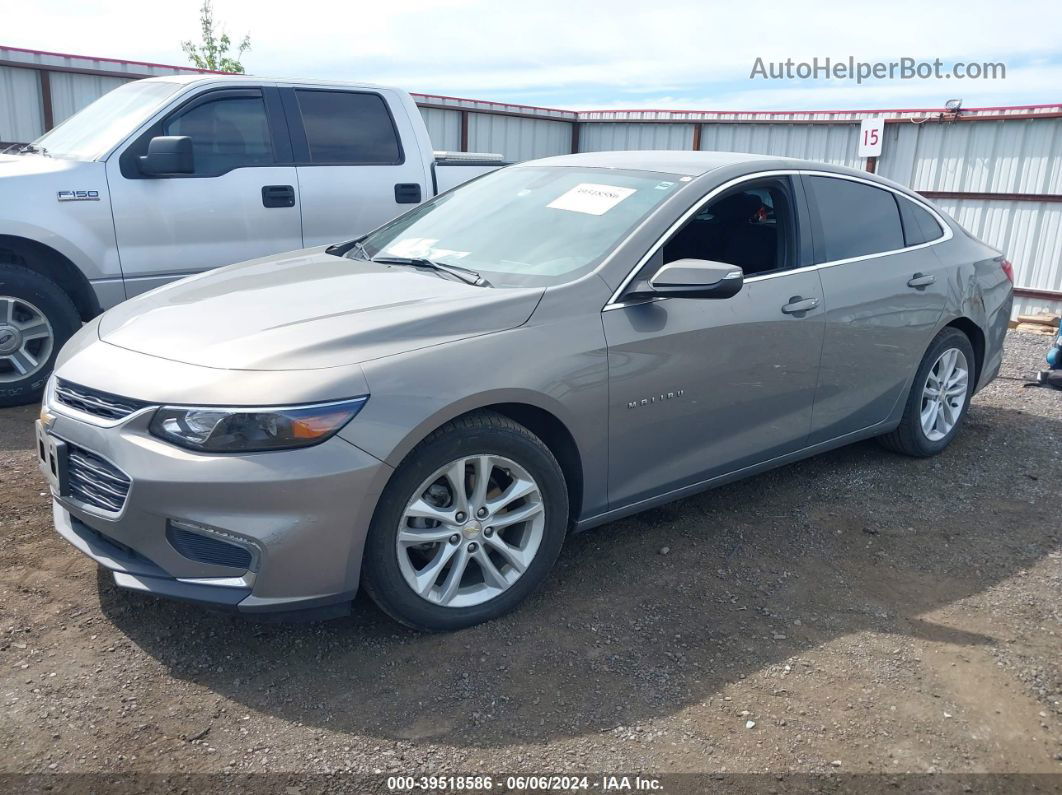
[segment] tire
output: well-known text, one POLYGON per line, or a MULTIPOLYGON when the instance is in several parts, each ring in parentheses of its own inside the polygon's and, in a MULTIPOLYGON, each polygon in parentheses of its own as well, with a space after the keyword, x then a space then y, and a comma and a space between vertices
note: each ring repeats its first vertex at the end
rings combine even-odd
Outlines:
POLYGON ((362 582, 368 594, 383 611, 401 623, 421 631, 451 631, 491 620, 511 611, 542 583, 558 557, 568 528, 568 494, 562 470, 548 447, 525 427, 497 413, 484 411, 458 418, 432 433, 408 455, 387 484, 374 513, 362 563, 362 582), (463 521, 457 521, 462 504, 449 475, 460 471, 469 510, 463 521), (451 520, 445 524, 424 514, 411 517, 406 512, 415 499, 429 514, 444 514, 451 520), (486 498, 478 498, 479 471, 488 471, 486 498), (477 504, 488 513, 481 524, 475 516, 477 504), (439 536, 422 544, 408 540, 439 536), (511 523, 496 530, 489 522, 511 523), (414 587, 413 579, 421 583, 422 596, 414 587), (531 517, 524 521, 514 521, 525 514, 531 517))
POLYGON ((913 457, 928 457, 940 453, 952 442, 961 427, 973 395, 976 373, 976 360, 971 342, 963 332, 953 327, 946 327, 934 338, 922 360, 913 380, 900 423, 894 431, 877 438, 886 449, 913 457), (952 407, 950 414, 944 411, 947 406, 938 407, 938 414, 929 415, 938 418, 942 425, 933 427, 931 434, 923 425, 923 412, 933 401, 926 396, 926 390, 933 388, 929 381, 931 371, 936 378, 936 366, 946 352, 958 352, 954 378, 965 363, 965 390, 947 401, 952 407), (956 411, 953 404, 959 397, 963 400, 956 411), (949 424, 947 420, 949 416, 954 421, 949 424))
POLYGON ((61 347, 81 326, 80 316, 70 297, 51 279, 19 265, 0 263, 0 407, 22 405, 39 401, 61 347), (40 335, 46 326, 48 334, 30 339, 21 338, 23 333, 40 335))

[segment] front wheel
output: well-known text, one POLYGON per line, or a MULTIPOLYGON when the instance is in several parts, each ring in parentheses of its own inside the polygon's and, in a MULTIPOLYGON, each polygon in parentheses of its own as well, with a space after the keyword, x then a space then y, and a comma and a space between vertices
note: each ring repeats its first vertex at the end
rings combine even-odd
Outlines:
POLYGON ((67 294, 52 280, 22 266, 0 263, 0 407, 22 405, 39 400, 60 348, 82 324, 77 311, 67 294))
POLYGON ((949 445, 957 433, 965 417, 975 385, 975 356, 969 339, 962 331, 948 326, 938 334, 925 354, 912 384, 901 422, 895 430, 879 438, 882 445, 893 451, 916 457, 925 457, 936 455, 949 445))
POLYGON ((368 536, 362 570, 366 591, 385 612, 410 627, 428 631, 454 630, 495 618, 514 608, 543 581, 558 556, 567 529, 568 499, 563 473, 548 447, 526 428, 499 414, 482 412, 459 419, 440 428, 417 447, 400 466, 380 498, 368 536))

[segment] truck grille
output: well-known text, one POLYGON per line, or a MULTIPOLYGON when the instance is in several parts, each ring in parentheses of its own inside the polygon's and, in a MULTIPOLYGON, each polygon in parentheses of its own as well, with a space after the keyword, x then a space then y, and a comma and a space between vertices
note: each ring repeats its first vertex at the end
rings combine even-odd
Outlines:
POLYGON ((118 396, 74 384, 57 378, 54 395, 60 403, 87 414, 109 420, 120 420, 148 405, 144 402, 118 396))
POLYGON ((84 449, 68 443, 67 472, 70 496, 88 505, 107 512, 117 513, 122 510, 132 482, 126 475, 111 464, 98 456, 84 449))

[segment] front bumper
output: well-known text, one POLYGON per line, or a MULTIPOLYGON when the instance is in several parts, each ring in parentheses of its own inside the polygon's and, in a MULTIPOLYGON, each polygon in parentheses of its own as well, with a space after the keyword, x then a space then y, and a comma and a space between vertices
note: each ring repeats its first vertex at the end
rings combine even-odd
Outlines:
POLYGON ((109 428, 65 414, 52 404, 48 434, 104 459, 132 481, 120 511, 107 511, 52 489, 55 528, 68 542, 112 572, 117 586, 247 612, 274 612, 318 609, 349 604, 357 588, 364 541, 378 497, 392 470, 387 465, 337 436, 313 448, 241 455, 204 455, 176 448, 148 434, 147 427, 154 409, 146 409, 109 428), (217 531, 254 552, 247 569, 186 558, 172 543, 166 531, 173 520, 217 531))

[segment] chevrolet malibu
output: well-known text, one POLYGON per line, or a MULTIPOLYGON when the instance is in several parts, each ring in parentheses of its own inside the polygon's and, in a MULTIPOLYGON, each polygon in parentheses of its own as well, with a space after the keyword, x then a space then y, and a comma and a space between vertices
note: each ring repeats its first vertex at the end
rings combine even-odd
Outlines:
POLYGON ((45 394, 37 435, 40 459, 54 498, 54 525, 65 539, 111 572, 120 587, 246 612, 293 611, 320 617, 345 611, 360 586, 394 619, 423 630, 454 630, 504 614, 542 585, 568 534, 870 436, 909 456, 934 456, 953 441, 975 392, 997 375, 1012 299, 1010 263, 915 193, 872 174, 810 162, 725 153, 614 152, 555 157, 502 169, 437 197, 357 240, 233 265, 172 284, 120 305, 84 326, 63 349, 45 394))

